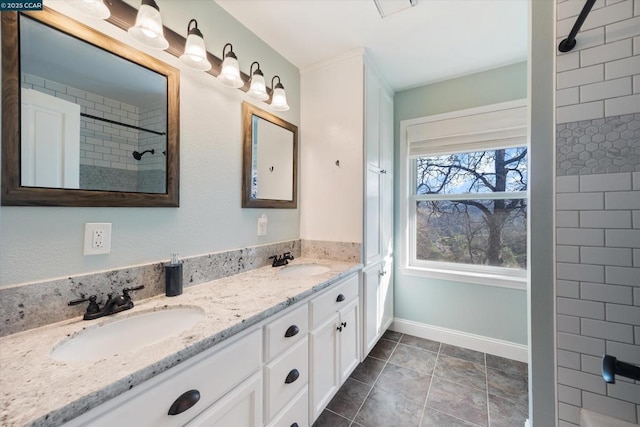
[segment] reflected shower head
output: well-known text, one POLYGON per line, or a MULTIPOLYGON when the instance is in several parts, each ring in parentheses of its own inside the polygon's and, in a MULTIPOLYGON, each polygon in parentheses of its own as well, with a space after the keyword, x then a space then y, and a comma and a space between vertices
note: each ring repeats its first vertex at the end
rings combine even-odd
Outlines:
POLYGON ((144 154, 150 152, 148 153, 154 154, 154 149, 150 149, 152 150, 146 150, 142 152, 134 151, 132 154, 135 160, 141 160, 141 159, 144 154))

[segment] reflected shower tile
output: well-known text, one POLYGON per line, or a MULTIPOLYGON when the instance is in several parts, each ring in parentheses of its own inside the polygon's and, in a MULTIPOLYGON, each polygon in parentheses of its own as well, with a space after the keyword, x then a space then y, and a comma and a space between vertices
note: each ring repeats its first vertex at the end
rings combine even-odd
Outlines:
POLYGON ((433 378, 426 406, 452 416, 483 426, 487 426, 488 422, 487 399, 487 394, 483 391, 469 387, 457 384, 437 378, 433 378))
POLYGON ((408 335, 403 335, 401 339, 400 338, 400 343, 417 347, 430 351, 434 352, 438 352, 440 347, 440 343, 438 342, 412 336, 408 335))
POLYGON ((439 354, 434 372, 434 376, 441 378, 445 380, 486 391, 486 375, 484 365, 482 365, 453 357, 446 356, 439 354))
POLYGON ((414 370, 419 373, 425 375, 432 375, 436 364, 437 353, 432 352, 415 347, 402 344, 398 344, 388 362, 393 364, 414 370))

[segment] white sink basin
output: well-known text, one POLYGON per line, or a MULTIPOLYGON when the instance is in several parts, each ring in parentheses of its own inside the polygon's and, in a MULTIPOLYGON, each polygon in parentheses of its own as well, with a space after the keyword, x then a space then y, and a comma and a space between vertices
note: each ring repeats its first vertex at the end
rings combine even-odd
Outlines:
POLYGON ((51 357, 56 360, 65 361, 90 361, 97 360, 138 349, 152 344, 161 341, 193 326, 205 317, 204 310, 196 307, 177 307, 154 311, 149 311, 110 322, 108 316, 102 319, 103 323, 92 326, 91 321, 87 321, 88 328, 58 343, 51 352, 51 357))
POLYGON ((303 277, 312 276, 324 273, 330 271, 330 268, 326 266, 315 264, 300 264, 298 265, 290 265, 283 268, 277 273, 281 276, 288 277, 303 277))

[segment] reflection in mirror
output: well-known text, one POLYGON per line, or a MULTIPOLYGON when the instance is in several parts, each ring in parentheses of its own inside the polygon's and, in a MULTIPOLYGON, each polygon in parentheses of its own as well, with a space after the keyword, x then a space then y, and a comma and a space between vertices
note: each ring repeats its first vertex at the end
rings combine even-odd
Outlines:
POLYGON ((165 193, 166 157, 161 154, 166 151, 166 77, 69 35, 42 24, 26 16, 20 15, 21 103, 21 185, 25 186, 132 192, 165 193), (132 153, 154 150, 154 154, 137 160, 132 153))
POLYGON ((3 109, 3 177, 2 205, 94 206, 178 206, 178 70, 64 16, 45 8, 44 12, 2 15, 2 69, 3 109), (7 124, 20 119, 19 127, 7 124))
POLYGON ((243 108, 244 157, 243 162, 243 207, 282 208, 297 208, 297 130, 296 126, 250 104, 245 102, 243 108))

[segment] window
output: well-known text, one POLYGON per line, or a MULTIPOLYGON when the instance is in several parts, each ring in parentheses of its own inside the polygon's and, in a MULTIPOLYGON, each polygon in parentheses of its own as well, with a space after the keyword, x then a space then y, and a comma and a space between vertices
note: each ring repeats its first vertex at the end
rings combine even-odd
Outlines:
POLYGON ((405 175, 407 202, 404 212, 406 216, 406 253, 403 262, 409 273, 463 281, 522 288, 526 285, 527 248, 528 152, 526 142, 526 107, 522 107, 510 108, 467 114, 452 118, 442 117, 421 122, 414 120, 402 127, 405 132, 405 175))

